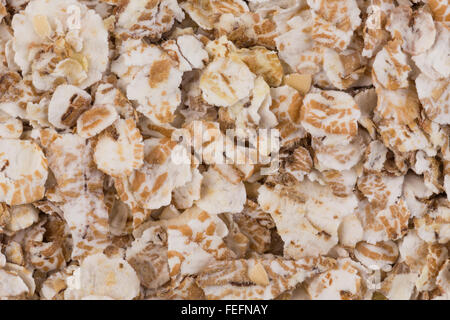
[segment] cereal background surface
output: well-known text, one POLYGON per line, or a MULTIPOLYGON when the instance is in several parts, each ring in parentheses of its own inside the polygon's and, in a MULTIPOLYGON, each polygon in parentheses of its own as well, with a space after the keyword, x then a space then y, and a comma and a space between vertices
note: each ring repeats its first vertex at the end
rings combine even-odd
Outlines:
POLYGON ((154 300, 158 299, 431 300, 450 300, 450 5, 447 0, 0 0, 0 300, 154 300))

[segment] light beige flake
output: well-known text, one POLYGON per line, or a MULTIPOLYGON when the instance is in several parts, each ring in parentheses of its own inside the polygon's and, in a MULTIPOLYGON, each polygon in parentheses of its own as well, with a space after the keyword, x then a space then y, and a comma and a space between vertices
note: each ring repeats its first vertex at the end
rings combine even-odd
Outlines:
POLYGON ((240 59, 245 62, 251 71, 258 76, 262 76, 269 86, 274 87, 278 87, 281 83, 283 75, 283 69, 280 61, 275 51, 270 51, 263 47, 258 46, 247 49, 240 49, 237 53, 240 59))
POLYGON ((297 90, 287 85, 276 88, 271 88, 272 104, 270 109, 277 119, 278 123, 275 128, 279 130, 281 139, 280 146, 287 146, 304 137, 306 134, 305 130, 300 122, 300 116, 303 100, 302 95, 297 90))
POLYGON ((348 258, 340 258, 337 262, 335 267, 316 276, 308 282, 306 290, 310 297, 315 300, 353 300, 364 299, 366 296, 367 289, 364 285, 364 269, 362 266, 348 258))
POLYGON ((178 68, 182 71, 190 71, 194 69, 203 69, 205 65, 209 60, 208 52, 204 48, 203 44, 196 36, 189 34, 184 34, 179 36, 175 39, 166 41, 162 43, 162 47, 172 58, 172 59, 178 63, 178 68))
POLYGON ((174 117, 173 113, 181 101, 181 93, 179 87, 181 83, 183 73, 177 68, 176 64, 169 55, 156 45, 148 45, 140 41, 134 41, 130 40, 122 45, 127 49, 131 42, 131 49, 113 63, 113 71, 127 80, 126 90, 128 99, 135 100, 138 104, 137 110, 141 112, 155 124, 161 124, 171 122, 174 117))
POLYGON ((33 85, 42 90, 49 90, 55 87, 62 77, 70 84, 76 85, 83 89, 100 80, 108 64, 108 33, 101 18, 94 10, 90 10, 83 4, 75 0, 37 0, 29 3, 23 11, 14 15, 11 23, 16 39, 12 45, 15 52, 14 60, 24 75, 33 74, 33 85), (68 11, 77 12, 78 16, 73 15, 68 11))
POLYGON ((423 266, 419 273, 419 277, 416 279, 415 284, 418 291, 428 291, 432 290, 436 288, 436 279, 439 274, 440 269, 443 264, 448 260, 448 251, 446 247, 438 244, 428 244, 428 251, 426 257, 425 257, 423 266))
POLYGON ((77 120, 77 132, 81 137, 85 138, 89 138, 96 135, 111 125, 117 120, 118 116, 116 110, 113 106, 109 105, 94 105, 92 108, 84 112, 77 120))
MULTIPOLYGON (((25 261, 24 253, 22 249, 22 247, 18 242, 14 241, 10 241, 5 247, 4 251, 5 253, 5 258, 4 262, 0 262, 0 267, 3 267, 7 260, 8 262, 19 265, 24 265, 25 261)), ((0 258, 1 261, 3 259, 1 258, 0 258)))
POLYGON ((102 186, 102 182, 101 177, 92 165, 91 146, 86 144, 86 140, 77 135, 68 133, 59 135, 53 130, 49 129, 45 129, 40 131, 40 138, 48 159, 50 168, 53 172, 58 190, 63 197, 71 198, 75 198, 87 191, 93 191, 102 186))
POLYGON ((354 248, 358 242, 359 242, 363 239, 363 235, 364 231, 360 221, 354 214, 345 216, 338 230, 339 236, 339 243, 344 246, 354 248))
MULTIPOLYGON (((119 178, 114 178, 114 188, 116 189, 117 195, 119 199, 122 207, 124 206, 122 214, 125 215, 126 212, 126 218, 128 221, 128 215, 130 214, 132 218, 132 227, 136 228, 149 218, 151 213, 151 210, 140 207, 138 202, 135 198, 130 185, 126 176, 119 178)), ((124 221, 125 217, 122 215, 121 224, 123 228, 127 225, 127 221, 124 221)))
POLYGON ((64 293, 65 299, 82 299, 92 295, 97 296, 107 297, 120 300, 130 300, 136 297, 140 294, 140 282, 135 272, 128 262, 121 258, 109 258, 103 254, 99 253, 88 257, 82 262, 79 268, 75 270, 72 276, 67 278, 68 287, 64 293))
MULTIPOLYGON (((354 190, 357 178, 357 171, 354 167, 353 169, 340 171, 336 170, 326 170, 321 172, 321 179, 328 185, 329 185, 333 192, 333 194, 339 197, 344 197, 348 196, 352 194, 354 190)), ((310 175, 312 178, 313 174, 310 175)))
POLYGON ((306 180, 299 184, 297 188, 287 188, 277 184, 275 187, 264 186, 260 187, 259 191, 258 202, 263 211, 270 213, 276 224, 278 232, 284 242, 284 255, 291 257, 296 258, 326 254, 338 241, 338 228, 343 218, 354 210, 357 205, 357 201, 354 195, 342 198, 334 196, 330 188, 306 180))
POLYGON ((403 196, 405 200, 407 206, 411 213, 411 217, 421 217, 425 214, 427 210, 427 206, 426 201, 434 192, 425 185, 423 176, 419 176, 411 172, 405 176, 405 181, 403 185, 403 196))
POLYGON ((192 173, 192 180, 184 185, 179 187, 175 188, 173 192, 173 199, 175 206, 179 209, 187 209, 191 207, 195 201, 199 200, 201 196, 201 188, 203 177, 196 167, 192 173))
POLYGON ((409 124, 418 117, 420 104, 417 95, 417 93, 414 87, 410 86, 409 88, 394 90, 390 90, 379 87, 375 90, 378 98, 375 112, 385 119, 391 119, 400 124, 409 124))
POLYGON ((450 41, 450 28, 442 23, 436 23, 436 39, 432 47, 425 52, 412 57, 412 58, 415 63, 424 74, 431 78, 436 80, 442 78, 447 78, 450 74, 450 59, 448 55, 448 49, 450 41))
POLYGON ((72 259, 77 260, 81 260, 91 254, 102 252, 108 246, 110 242, 108 238, 108 211, 102 199, 95 195, 87 194, 69 200, 60 207, 64 213, 64 218, 68 225, 73 239, 72 259))
POLYGON ((200 272, 210 264, 214 262, 234 258, 234 253, 225 245, 223 238, 229 233, 225 224, 217 215, 211 215, 194 206, 183 213, 180 217, 168 222, 167 230, 168 238, 168 260, 170 271, 170 276, 173 278, 179 275, 194 275, 200 272))
POLYGON ((306 130, 314 137, 326 137, 330 136, 330 139, 337 138, 349 139, 357 134, 358 127, 357 122, 361 113, 353 98, 347 93, 335 91, 321 91, 318 93, 310 93, 306 95, 303 101, 303 107, 301 111, 301 123, 306 130))
POLYGON ((273 49, 276 47, 275 42, 275 37, 279 35, 279 30, 277 30, 277 25, 272 16, 266 16, 256 12, 245 12, 237 16, 230 13, 226 13, 222 14, 214 26, 214 31, 220 36, 225 35, 232 41, 240 47, 263 46, 267 48, 273 49))
POLYGON ((17 72, 10 72, 3 75, 0 79, 0 86, 2 94, 0 98, 0 104, 1 110, 13 117, 26 118, 26 107, 28 103, 39 103, 40 98, 32 84, 29 78, 22 79, 22 78, 17 72))
POLYGON ((410 217, 410 213, 403 200, 401 200, 394 205, 389 206, 388 208, 380 212, 377 217, 381 222, 389 239, 396 240, 402 237, 406 234, 408 227, 408 222, 410 217))
POLYGON ((128 178, 129 187, 136 201, 141 208, 150 209, 157 209, 170 203, 172 198, 172 193, 176 187, 180 187, 192 180, 191 164, 185 148, 181 145, 167 138, 152 138, 144 141, 144 164, 139 170, 135 170, 128 178))
POLYGON ((117 113, 125 119, 135 117, 136 112, 128 100, 123 92, 112 84, 108 83, 103 83, 98 86, 95 94, 94 105, 112 105, 116 109, 117 113))
POLYGON ((425 265, 426 261, 426 257, 428 253, 428 247, 427 243, 418 236, 416 230, 412 230, 399 242, 399 261, 405 263, 409 267, 412 272, 418 272, 425 265))
POLYGON ((442 149, 443 161, 443 172, 444 178, 443 187, 447 194, 447 200, 450 201, 450 147, 449 138, 447 138, 443 145, 442 149))
POLYGON ((312 36, 315 41, 323 45, 340 50, 345 50, 349 44, 352 38, 354 30, 361 24, 360 13, 356 0, 341 1, 337 0, 306 0, 312 11, 312 16, 314 23, 312 29, 312 36))
POLYGON ((368 200, 372 204, 376 207, 380 208, 384 208, 388 205, 393 204, 398 198, 401 194, 401 188, 403 184, 403 177, 392 177, 382 176, 374 174, 371 174, 362 176, 358 180, 358 189, 368 200))
POLYGON ((380 172, 383 168, 387 155, 387 149, 381 141, 375 140, 370 143, 367 147, 365 152, 364 163, 364 169, 370 172, 380 172))
MULTIPOLYGON (((14 62, 14 51, 12 50, 13 38, 13 33, 11 29, 8 25, 4 23, 0 23, 0 73, 6 73, 9 71, 18 71, 19 68, 17 66, 14 62)), ((0 15, 1 17, 1 12, 0 15)))
POLYGON ((33 206, 29 204, 24 205, 12 206, 9 211, 10 215, 9 221, 6 225, 6 229, 11 232, 14 233, 21 230, 25 229, 29 227, 39 220, 39 214, 37 210, 33 206))
POLYGON ((313 138, 311 145, 315 153, 315 158, 316 162, 315 165, 318 170, 348 170, 355 166, 361 158, 365 150, 361 139, 358 136, 349 143, 345 144, 345 140, 337 144, 327 144, 319 138, 313 138))
POLYGON ((4 270, 8 272, 10 274, 14 274, 19 276, 23 281, 27 287, 28 291, 27 289, 26 295, 21 296, 20 298, 22 299, 26 298, 31 297, 34 295, 36 288, 36 281, 33 277, 33 270, 31 267, 27 267, 18 265, 11 263, 6 263, 4 270))
POLYGON ((138 169, 143 165, 144 151, 144 146, 141 135, 132 119, 123 120, 119 118, 109 129, 100 134, 94 152, 94 160, 100 170, 112 176, 126 176, 131 174, 133 170, 138 169))
POLYGON ((82 90, 75 86, 69 85, 59 85, 56 89, 50 101, 48 109, 48 121, 57 128, 62 129, 66 129, 70 128, 76 124, 78 117, 90 107, 91 99, 90 95, 86 91, 82 90))
POLYGON ((9 223, 10 219, 10 211, 8 206, 4 203, 3 203, 1 204, 0 205, 0 232, 4 232, 6 227, 6 224, 9 223))
POLYGON ((369 89, 361 91, 354 96, 354 99, 361 111, 361 115, 358 121, 360 125, 364 127, 368 132, 373 139, 375 138, 375 126, 373 118, 373 112, 376 107, 377 103, 377 94, 375 88, 371 88, 369 89))
POLYGON ((366 69, 365 64, 365 60, 358 51, 352 49, 346 50, 340 54, 332 49, 326 48, 323 54, 323 66, 327 77, 334 86, 339 89, 347 89, 358 84, 358 80, 362 78, 366 69))
POLYGON ((444 300, 448 300, 450 297, 450 260, 447 260, 443 265, 436 279, 436 283, 438 287, 441 292, 441 296, 444 300))
POLYGON ((192 20, 193 20, 201 27, 206 30, 210 30, 214 28, 214 23, 219 19, 221 15, 227 13, 231 13, 237 16, 248 11, 247 5, 244 1, 240 0, 208 0, 204 1, 198 0, 189 0, 180 4, 183 9, 188 13, 192 20))
MULTIPOLYGON (((262 133, 260 137, 256 137, 253 131, 246 129, 252 129, 256 131, 258 128, 263 129, 274 127, 277 123, 276 117, 270 110, 271 101, 270 88, 260 75, 255 79, 254 86, 251 93, 251 98, 249 102, 246 98, 227 108, 221 108, 218 113, 219 121, 224 128, 234 128, 237 130, 233 133, 239 138, 244 139, 260 139, 260 146, 261 157, 271 152, 264 152, 262 147, 264 138, 262 133)), ((252 148, 258 148, 257 142, 252 142, 252 148)), ((232 139, 231 134, 227 138, 232 139)), ((256 163, 256 160, 252 163, 256 163)))
POLYGON ((269 279, 266 271, 261 263, 257 263, 249 270, 248 275, 251 281, 258 285, 265 286, 269 285, 269 279))
POLYGON ((30 141, 13 139, 0 139, 0 161, 2 164, 2 172, 0 172, 1 188, 0 199, 10 205, 16 205, 34 202, 41 199, 44 195, 45 189, 44 184, 47 179, 48 171, 47 159, 39 146, 30 141))
POLYGON ((397 259, 399 253, 397 245, 392 241, 385 242, 379 242, 376 244, 371 244, 364 242, 359 242, 356 246, 354 253, 357 260, 370 269, 375 270, 382 270, 389 271, 391 266, 397 259))
POLYGON ((287 63, 294 72, 314 74, 320 71, 322 67, 323 57, 323 46, 317 46, 312 37, 312 32, 313 20, 309 11, 304 11, 299 14, 286 21, 281 22, 288 25, 286 32, 281 32, 275 39, 280 58, 286 63, 287 63))
MULTIPOLYGON (((203 173, 203 176, 200 199, 195 202, 196 205, 210 214, 218 214, 224 212, 236 213, 242 211, 246 198, 246 193, 244 185, 240 180, 236 181, 230 180, 227 176, 227 170, 223 170, 219 167, 211 167, 207 172, 203 173)), ((231 167, 227 169, 234 170, 231 167)))
POLYGON ((23 279, 15 272, 8 271, 0 268, 0 297, 5 298, 19 296, 28 292, 28 287, 25 283, 23 279))
POLYGON ((422 73, 417 77, 415 82, 416 84, 418 96, 426 113, 427 117, 433 121, 443 125, 450 124, 450 83, 448 79, 434 80, 422 73))
POLYGON ((198 280, 199 286, 204 290, 206 298, 212 300, 239 300, 243 299, 262 300, 275 299, 282 295, 283 293, 292 289, 298 284, 317 273, 326 269, 333 263, 325 259, 314 259, 310 258, 295 260, 290 260, 275 256, 268 255, 247 259, 241 259, 229 261, 221 261, 215 262, 210 265, 199 275, 198 280), (313 266, 318 266, 315 270, 313 266))
POLYGON ((374 56, 390 38, 390 34, 385 28, 390 12, 396 7, 392 0, 378 0, 376 1, 370 1, 371 5, 368 6, 366 10, 367 16, 363 30, 364 46, 362 53, 363 56, 370 58, 374 56))
POLYGON ((181 22, 184 18, 184 13, 175 0, 148 0, 144 1, 134 0, 119 3, 118 10, 116 27, 115 32, 119 38, 126 39, 129 37, 138 38, 148 37, 154 40, 159 40, 162 34, 170 30, 176 20, 181 22))
POLYGON ((211 62, 203 72, 200 81, 200 88, 202 91, 202 95, 206 102, 213 105, 225 107, 231 106, 240 100, 248 97, 253 87, 255 76, 249 69, 246 64, 239 60, 227 58, 217 58, 211 62))
POLYGON ((390 300, 407 300, 411 299, 414 293, 415 285, 415 281, 418 275, 414 273, 398 273, 394 271, 383 280, 380 288, 380 292, 387 298, 390 300))
MULTIPOLYGON (((361 203, 359 208, 357 214, 364 228, 364 240, 370 243, 374 244, 379 241, 396 240, 404 236, 407 232, 410 213, 403 199, 401 199, 396 201, 388 200, 388 204, 385 208, 377 206, 380 204, 374 202, 369 204, 364 202, 361 203)), ((401 187, 397 185, 395 190, 395 183, 393 183, 394 188, 390 189, 390 192, 401 192, 401 187)), ((391 198, 395 199, 395 196, 390 195, 391 198)))
POLYGON ((390 41, 376 56, 373 65, 373 74, 374 82, 380 84, 387 89, 394 90, 408 87, 408 75, 411 69, 407 62, 407 56, 401 51, 401 40, 395 39, 397 40, 390 41))
POLYGON ((422 217, 414 219, 414 224, 419 236, 425 241, 431 243, 435 241, 444 244, 449 241, 450 237, 450 206, 444 203, 432 211, 422 217))
MULTIPOLYGON (((271 230, 275 225, 271 217, 267 213, 263 212, 259 206, 251 200, 247 200, 247 202, 242 213, 233 214, 232 218, 238 227, 240 233, 245 236, 248 242, 248 248, 252 251, 262 254, 268 251, 272 243, 271 234, 271 230)), ((246 250, 247 252, 247 245, 246 250)))
POLYGON ((450 4, 445 0, 0 0, 0 300, 404 300, 450 300, 450 4))
POLYGON ((6 113, 2 111, 0 113, 0 137, 3 138, 12 139, 16 139, 20 138, 20 137, 23 132, 23 126, 22 122, 18 119, 10 116, 6 113))
POLYGON ((294 150, 293 153, 286 157, 285 168, 286 172, 287 172, 294 176, 298 181, 302 181, 305 175, 311 172, 313 165, 313 161, 309 152, 306 148, 300 146, 294 150))
POLYGON ((411 8, 406 6, 399 6, 392 10, 386 28, 391 34, 393 38, 403 39, 402 48, 408 53, 412 55, 417 55, 422 53, 429 49, 434 43, 436 35, 436 29, 431 13, 422 7, 413 12, 411 8))
POLYGON ((400 152, 407 152, 414 151, 422 149, 426 149, 430 147, 430 144, 425 134, 415 122, 411 122, 410 124, 406 125, 398 124, 391 120, 387 121, 382 121, 379 125, 379 132, 381 136, 383 143, 391 149, 397 150, 400 152))

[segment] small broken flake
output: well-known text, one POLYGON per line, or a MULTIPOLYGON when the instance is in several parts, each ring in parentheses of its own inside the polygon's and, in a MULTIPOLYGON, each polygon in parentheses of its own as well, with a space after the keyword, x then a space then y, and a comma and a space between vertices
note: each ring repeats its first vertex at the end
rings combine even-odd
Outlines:
POLYGON ((178 0, 0 0, 0 300, 202 300, 206 299, 293 300, 450 300, 450 85, 450 7, 447 0, 178 0))

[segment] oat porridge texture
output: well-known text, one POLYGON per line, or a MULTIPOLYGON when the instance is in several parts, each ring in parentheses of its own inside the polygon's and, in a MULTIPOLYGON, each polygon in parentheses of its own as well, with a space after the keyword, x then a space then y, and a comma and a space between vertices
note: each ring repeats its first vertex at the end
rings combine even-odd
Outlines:
POLYGON ((407 300, 450 300, 450 4, 446 0, 0 0, 0 300, 184 299, 407 300))

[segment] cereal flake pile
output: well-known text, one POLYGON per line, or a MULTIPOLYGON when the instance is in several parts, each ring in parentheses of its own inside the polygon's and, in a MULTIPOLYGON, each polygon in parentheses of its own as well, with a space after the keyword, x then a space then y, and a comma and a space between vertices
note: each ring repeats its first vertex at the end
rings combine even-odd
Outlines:
POLYGON ((0 0, 0 299, 318 299, 450 299, 450 4, 445 0, 17 0, 0 0), (257 128, 279 132, 278 144, 265 136, 254 136, 257 128), (230 148, 218 154, 216 147, 225 140, 230 148), (238 133, 232 140, 225 134, 230 128, 238 133), (276 154, 277 169, 267 175, 276 154))

